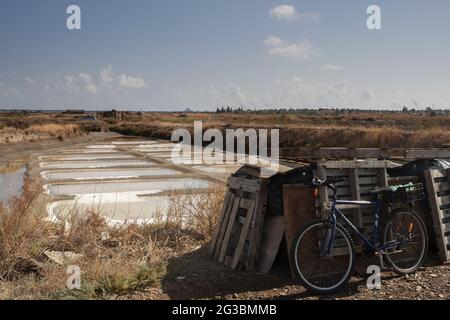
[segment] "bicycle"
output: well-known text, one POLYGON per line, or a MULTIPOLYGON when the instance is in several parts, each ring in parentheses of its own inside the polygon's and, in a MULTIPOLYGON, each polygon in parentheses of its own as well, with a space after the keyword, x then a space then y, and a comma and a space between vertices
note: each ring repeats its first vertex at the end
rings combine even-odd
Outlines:
MULTIPOLYGON (((395 193, 392 188, 377 188, 370 193, 376 196, 376 201, 337 200, 337 183, 347 180, 341 177, 329 177, 324 182, 315 177, 312 184, 317 187, 324 186, 332 190, 331 205, 328 218, 315 220, 307 224, 299 230, 292 244, 290 253, 292 269, 305 287, 313 292, 321 294, 327 294, 335 292, 347 285, 355 269, 356 251, 354 241, 345 227, 338 222, 338 218, 355 233, 360 240, 363 253, 379 256, 381 269, 385 269, 383 256, 394 271, 400 274, 408 274, 416 272, 422 265, 426 256, 428 248, 428 234, 424 223, 419 215, 413 211, 413 200, 409 201, 407 207, 394 209, 389 214, 383 226, 380 227, 380 212, 384 203, 383 197, 392 197, 395 193), (368 238, 337 207, 339 205, 372 206, 374 214, 373 219, 372 236, 368 238)), ((403 191, 403 187, 398 187, 403 191)))

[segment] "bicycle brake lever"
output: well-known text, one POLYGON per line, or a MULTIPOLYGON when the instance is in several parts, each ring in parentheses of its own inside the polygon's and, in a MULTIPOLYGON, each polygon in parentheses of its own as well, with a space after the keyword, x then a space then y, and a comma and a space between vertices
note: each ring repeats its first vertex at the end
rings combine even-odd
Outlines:
POLYGON ((322 182, 318 177, 314 177, 312 181, 312 184, 315 186, 320 186, 322 182))

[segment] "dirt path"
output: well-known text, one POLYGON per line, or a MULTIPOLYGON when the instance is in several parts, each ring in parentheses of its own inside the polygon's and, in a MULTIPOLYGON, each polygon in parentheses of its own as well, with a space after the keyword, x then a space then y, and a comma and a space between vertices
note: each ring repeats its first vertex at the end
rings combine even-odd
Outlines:
POLYGON ((382 277, 382 288, 378 290, 368 290, 366 286, 366 280, 359 277, 353 277, 347 289, 338 294, 329 296, 319 296, 311 294, 292 280, 286 258, 279 258, 271 273, 266 275, 235 271, 209 260, 207 256, 207 248, 200 248, 190 253, 170 260, 168 267, 168 272, 160 288, 150 288, 142 292, 138 292, 121 298, 126 299, 260 299, 306 299, 310 300, 329 299, 369 300, 376 299, 450 299, 450 265, 435 265, 431 263, 412 276, 400 276, 390 272, 383 272, 382 277))

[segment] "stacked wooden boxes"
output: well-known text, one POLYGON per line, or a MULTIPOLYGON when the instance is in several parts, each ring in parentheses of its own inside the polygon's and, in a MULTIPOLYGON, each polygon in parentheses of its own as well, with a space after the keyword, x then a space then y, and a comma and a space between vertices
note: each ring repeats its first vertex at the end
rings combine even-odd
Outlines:
POLYGON ((231 176, 228 181, 228 190, 225 196, 224 203, 221 210, 217 227, 211 243, 209 253, 211 258, 234 269, 238 269, 255 270, 257 254, 262 229, 264 208, 266 203, 267 195, 267 179, 258 177, 242 178, 244 177, 231 176))
POLYGON ((436 239, 430 239, 431 241, 435 240, 438 248, 440 257, 443 262, 450 262, 450 169, 429 169, 424 172, 426 183, 425 187, 428 193, 428 199, 430 204, 432 217, 433 219, 434 231, 436 239))
MULTIPOLYGON (((374 197, 370 192, 375 188, 388 186, 387 168, 395 167, 399 165, 386 160, 341 160, 337 161, 322 161, 317 163, 317 168, 314 174, 324 181, 327 177, 334 176, 346 177, 346 181, 337 183, 337 195, 338 199, 364 200, 373 201, 374 197)), ((366 236, 370 236, 372 232, 373 222, 373 207, 369 206, 345 205, 338 205, 338 207, 354 225, 361 229, 366 236)), ((329 189, 323 186, 320 191, 320 202, 317 212, 317 217, 325 217, 327 214, 326 210, 330 204, 329 189)))

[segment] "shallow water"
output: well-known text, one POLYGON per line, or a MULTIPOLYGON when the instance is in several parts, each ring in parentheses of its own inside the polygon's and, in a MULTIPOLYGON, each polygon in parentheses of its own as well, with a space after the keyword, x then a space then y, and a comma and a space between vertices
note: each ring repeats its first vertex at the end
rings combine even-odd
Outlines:
POLYGON ((156 148, 152 148, 154 149, 148 148, 133 148, 132 150, 134 151, 148 153, 148 154, 155 153, 172 153, 173 147, 160 147, 156 148))
POLYGON ((46 171, 41 173, 44 179, 49 180, 65 180, 69 179, 80 180, 99 180, 116 179, 135 178, 148 176, 169 175, 177 175, 182 173, 182 172, 170 169, 157 167, 151 167, 153 168, 132 169, 110 170, 74 170, 68 170, 46 171))
POLYGON ((13 172, 8 173, 0 174, 0 202, 6 202, 15 196, 20 196, 24 182, 24 176, 26 171, 26 167, 22 166, 17 170, 13 172))
POLYGON ((114 149, 86 149, 78 148, 74 148, 72 149, 62 149, 57 152, 60 154, 66 154, 70 155, 75 154, 86 154, 91 155, 89 154, 94 154, 101 153, 99 154, 112 153, 117 153, 118 151, 114 149))
POLYGON ((98 182, 49 184, 44 187, 50 195, 57 196, 107 193, 136 192, 140 194, 148 194, 172 190, 179 190, 188 191, 194 189, 202 189, 210 187, 210 182, 206 180, 200 179, 178 178, 180 179, 160 179, 144 181, 122 181, 98 182))
POLYGON ((76 214, 81 216, 89 212, 95 212, 101 214, 106 217, 108 223, 122 223, 125 221, 135 221, 139 223, 153 223, 167 219, 167 213, 170 207, 179 200, 186 204, 182 207, 178 206, 177 214, 189 214, 189 204, 194 203, 191 199, 199 195, 186 195, 180 198, 175 198, 167 196, 138 197, 135 193, 127 192, 117 194, 89 194, 78 196, 72 200, 65 200, 52 202, 46 207, 50 220, 65 220, 71 215, 76 214))
POLYGON ((105 145, 89 145, 85 148, 90 149, 113 149, 117 147, 115 145, 107 144, 105 145))
POLYGON ((213 173, 226 174, 230 174, 235 172, 241 167, 239 166, 217 166, 211 165, 213 166, 193 166, 193 168, 207 173, 213 173))
POLYGON ((91 155, 87 155, 71 154, 73 155, 67 154, 69 155, 52 155, 42 156, 41 155, 40 160, 52 161, 61 161, 82 160, 89 160, 87 161, 96 160, 117 159, 132 159, 135 157, 131 155, 121 154, 111 154, 91 155))
POLYGON ((141 141, 113 141, 112 144, 115 145, 139 145, 156 144, 157 142, 158 141, 145 140, 141 141))
POLYGON ((57 162, 43 162, 39 165, 43 168, 50 169, 74 169, 81 168, 79 169, 87 168, 85 169, 92 168, 108 168, 115 167, 138 166, 147 166, 152 165, 155 163, 150 161, 136 160, 131 160, 125 161, 77 161, 69 162, 71 161, 57 162))

